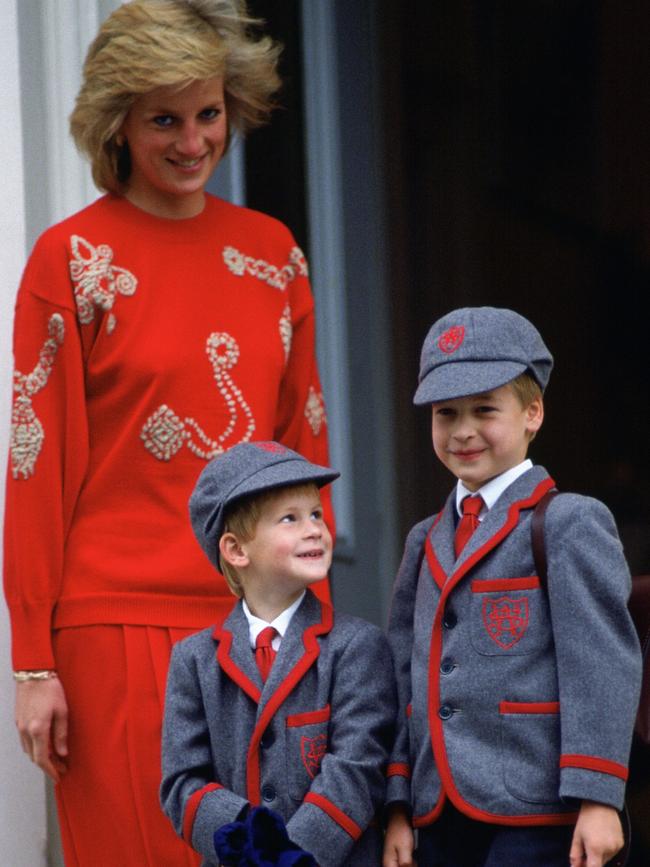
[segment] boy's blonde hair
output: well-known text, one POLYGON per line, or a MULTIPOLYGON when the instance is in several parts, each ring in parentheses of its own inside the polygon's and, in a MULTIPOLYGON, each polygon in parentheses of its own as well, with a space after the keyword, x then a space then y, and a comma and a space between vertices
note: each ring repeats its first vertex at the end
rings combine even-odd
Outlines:
POLYGON ((517 398, 520 402, 523 408, 527 408, 535 399, 543 399, 542 391, 539 385, 533 377, 528 373, 524 372, 508 383, 517 398))
MULTIPOLYGON (((538 400, 543 401, 543 395, 542 390, 538 383, 528 372, 524 372, 508 383, 512 390, 515 396, 519 401, 522 407, 526 409, 533 401, 538 400)), ((530 432, 529 441, 532 441, 536 435, 536 431, 530 432)))
MULTIPOLYGON (((298 494, 315 492, 320 496, 319 487, 313 483, 306 484, 290 485, 270 489, 257 494, 253 494, 236 501, 226 514, 224 524, 224 534, 232 533, 240 543, 253 539, 264 507, 280 495, 290 489, 298 494)), ((243 589, 239 575, 235 567, 230 564, 219 554, 220 569, 225 578, 232 593, 240 599, 243 595, 243 589)))
POLYGON ((182 87, 218 76, 223 77, 228 126, 242 133, 263 123, 275 106, 273 97, 280 87, 277 64, 281 48, 269 37, 253 38, 251 28, 261 23, 248 15, 245 0, 132 0, 118 8, 104 22, 88 51, 83 72, 83 82, 70 118, 71 134, 79 150, 90 159, 94 182, 100 190, 121 194, 127 189, 130 170, 128 144, 117 145, 116 137, 131 106, 137 97, 162 86, 182 87))

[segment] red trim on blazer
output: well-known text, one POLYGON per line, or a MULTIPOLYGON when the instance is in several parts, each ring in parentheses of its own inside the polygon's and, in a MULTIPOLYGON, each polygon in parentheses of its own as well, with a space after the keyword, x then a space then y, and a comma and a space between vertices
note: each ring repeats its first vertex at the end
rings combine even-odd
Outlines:
POLYGON ((183 820, 182 837, 187 843, 191 845, 192 834, 195 817, 202 799, 209 792, 224 788, 223 786, 217 783, 210 783, 193 793, 188 800, 186 806, 183 820))
POLYGON ((437 585, 442 588, 446 581, 447 577, 438 560, 430 540, 430 536, 433 530, 441 519, 443 512, 442 510, 436 517, 425 539, 425 553, 430 571, 437 585))
POLYGON ((540 587, 540 580, 538 576, 498 579, 487 579, 489 580, 478 579, 472 580, 470 587, 473 593, 492 592, 535 589, 540 587))
POLYGON ((560 702, 523 702, 501 701, 499 704, 499 714, 558 714, 560 711, 560 702))
POLYGON ((388 777, 397 776, 401 776, 409 779, 411 776, 411 770, 408 764, 402 763, 390 763, 387 767, 386 774, 388 777))
POLYGON ((412 816, 412 827, 416 828, 425 827, 438 819, 447 800, 447 798, 444 790, 441 786, 441 791, 437 802, 433 809, 428 813, 421 816, 412 816))
POLYGON ((260 772, 259 749, 261 739, 276 712, 320 654, 320 647, 316 636, 328 633, 332 628, 334 617, 333 609, 328 604, 318 600, 321 606, 321 621, 306 628, 303 634, 304 653, 290 672, 273 693, 264 707, 257 722, 250 741, 247 757, 247 797, 250 803, 256 806, 260 804, 260 772))
POLYGON ((628 776, 628 770, 626 766, 616 762, 602 758, 576 754, 563 754, 560 759, 560 768, 567 768, 571 767, 601 772, 618 777, 627 782, 628 776))
POLYGON ((253 701, 259 704, 261 693, 260 689, 247 677, 230 657, 230 651, 233 637, 231 632, 218 626, 214 631, 213 636, 219 643, 216 656, 220 667, 253 701))
POLYGON ((409 718, 412 716, 412 703, 408 703, 406 707, 406 717, 409 718))
MULTIPOLYGON (((530 814, 514 816, 498 814, 479 809, 466 801, 457 790, 447 758, 442 722, 437 713, 440 704, 439 683, 439 669, 442 652, 442 621, 446 602, 451 593, 467 572, 481 559, 498 545, 517 525, 520 512, 525 509, 533 508, 546 492, 556 485, 550 477, 541 482, 529 498, 511 503, 505 522, 501 528, 476 551, 468 557, 443 585, 432 629, 429 656, 429 694, 428 711, 430 735, 433 752, 444 792, 457 809, 472 818, 481 821, 507 825, 559 825, 575 823, 578 813, 530 814)), ((442 795, 434 810, 424 816, 414 818, 413 823, 417 828, 434 820, 441 811, 443 799, 442 795)))
POLYGON ((363 833, 362 828, 347 815, 326 798, 319 794, 308 792, 304 799, 304 803, 310 803, 318 807, 322 810, 334 821, 348 833, 355 841, 359 839, 363 833))
POLYGON ((286 727, 298 727, 328 721, 331 716, 331 709, 329 704, 323 708, 318 710, 297 714, 291 715, 286 718, 286 727))
POLYGON ((541 482, 528 500, 516 501, 510 505, 505 523, 498 531, 470 556, 461 565, 453 574, 449 589, 453 589, 461 578, 480 560, 503 540, 517 525, 520 512, 525 509, 533 508, 546 492, 556 486, 553 479, 549 477, 541 482))

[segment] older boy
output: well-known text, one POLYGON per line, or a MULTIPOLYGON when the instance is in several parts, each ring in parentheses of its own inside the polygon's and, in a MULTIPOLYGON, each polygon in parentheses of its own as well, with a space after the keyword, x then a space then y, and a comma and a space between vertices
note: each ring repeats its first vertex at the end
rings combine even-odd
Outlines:
POLYGON ((433 451, 458 480, 441 513, 418 524, 410 533, 396 585, 389 629, 400 691, 399 732, 389 774, 390 817, 384 856, 384 867, 405 867, 413 862, 413 827, 419 829, 417 867, 553 867, 567 864, 600 867, 623 845, 617 809, 621 809, 640 678, 639 646, 626 607, 631 582, 612 517, 601 502, 572 494, 556 496, 546 516, 547 585, 536 572, 531 543, 531 515, 536 505, 555 484, 546 471, 526 458, 528 445, 543 423, 543 394, 553 361, 537 330, 512 310, 468 308, 451 312, 433 325, 424 343, 416 404, 431 404, 433 451))
POLYGON ((389 649, 379 629, 358 619, 334 612, 309 590, 310 585, 326 576, 331 563, 332 540, 322 515, 319 488, 339 476, 336 472, 313 464, 276 442, 240 444, 210 463, 201 474, 190 502, 190 517, 197 538, 215 568, 222 567, 234 593, 241 597, 222 626, 193 635, 175 646, 170 667, 164 719, 162 805, 177 830, 209 864, 217 863, 212 841, 215 830, 243 816, 250 805, 263 805, 282 815, 291 841, 314 855, 320 867, 373 867, 381 862, 381 833, 371 822, 384 797, 384 773, 394 720, 394 689, 389 649))

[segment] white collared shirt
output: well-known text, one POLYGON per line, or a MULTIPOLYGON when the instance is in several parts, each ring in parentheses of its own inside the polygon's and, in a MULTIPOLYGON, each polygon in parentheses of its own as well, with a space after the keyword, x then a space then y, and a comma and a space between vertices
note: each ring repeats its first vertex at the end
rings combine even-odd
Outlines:
POLYGON ((463 499, 468 496, 481 496, 484 504, 478 517, 480 522, 485 517, 485 513, 493 506, 506 489, 519 477, 532 468, 533 464, 531 460, 527 458, 522 462, 490 480, 482 487, 476 491, 469 491, 458 479, 456 491, 456 507, 458 515, 462 517, 462 509, 461 504, 463 499))
POLYGON ((269 626, 273 627, 277 633, 272 642, 272 648, 276 651, 278 650, 284 635, 294 614, 300 605, 305 595, 304 590, 297 600, 290 606, 282 612, 270 623, 263 620, 252 613, 249 608, 244 598, 242 601, 243 610, 249 625, 249 638, 252 649, 255 649, 258 635, 269 626))

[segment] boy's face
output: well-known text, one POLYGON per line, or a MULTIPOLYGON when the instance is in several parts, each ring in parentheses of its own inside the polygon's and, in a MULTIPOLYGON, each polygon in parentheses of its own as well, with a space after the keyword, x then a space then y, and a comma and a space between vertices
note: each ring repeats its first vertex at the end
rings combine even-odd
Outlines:
POLYGON ((523 461, 526 456, 530 437, 541 425, 543 418, 543 407, 541 399, 536 399, 525 409, 508 384, 489 392, 432 404, 432 436, 434 451, 443 464, 471 491, 476 491, 491 479, 523 461))
POLYGON ((241 550, 247 562, 242 576, 245 595, 255 587, 255 592, 267 592, 276 597, 282 595, 297 597, 307 586, 326 577, 331 564, 332 554, 332 537, 323 519, 323 512, 318 488, 284 489, 263 505, 253 539, 241 542, 241 550))

